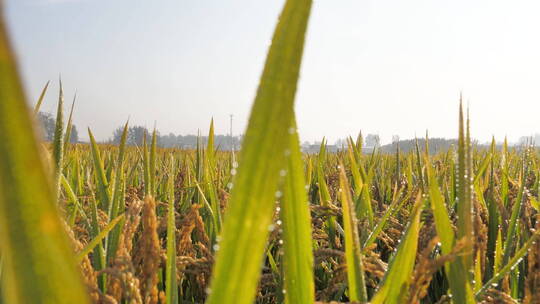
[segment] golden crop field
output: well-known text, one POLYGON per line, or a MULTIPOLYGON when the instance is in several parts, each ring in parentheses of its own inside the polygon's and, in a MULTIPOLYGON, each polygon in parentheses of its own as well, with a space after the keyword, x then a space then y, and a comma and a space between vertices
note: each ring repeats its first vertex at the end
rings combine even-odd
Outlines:
POLYGON ((97 144, 89 128, 90 144, 69 144, 73 110, 66 116, 61 85, 55 132, 52 144, 40 142, 34 121, 48 88, 44 88, 39 101, 29 109, 5 29, 0 30, 0 250, 2 303, 365 303, 540 303, 540 153, 531 145, 510 149, 508 145, 481 147, 471 144, 469 116, 460 108, 455 127, 458 143, 453 149, 430 156, 428 137, 411 152, 384 153, 376 149, 366 154, 362 136, 348 139, 346 149, 332 154, 322 144, 318 154, 301 153, 293 108, 311 0, 287 0, 276 28, 240 153, 219 151, 214 144, 213 122, 206 143, 199 142, 196 150, 168 149, 157 147, 155 130, 139 147, 126 144, 129 121, 125 125, 120 145, 97 144))

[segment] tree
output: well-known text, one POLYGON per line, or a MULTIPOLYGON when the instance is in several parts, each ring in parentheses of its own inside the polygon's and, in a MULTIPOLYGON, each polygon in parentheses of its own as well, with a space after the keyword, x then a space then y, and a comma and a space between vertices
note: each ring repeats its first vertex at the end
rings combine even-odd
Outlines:
POLYGON ((70 137, 70 143, 78 143, 79 141, 78 131, 75 125, 72 125, 72 127, 70 137))
POLYGON ((161 143, 161 146, 170 148, 173 147, 177 147, 179 142, 176 135, 172 133, 167 134, 169 135, 164 135, 159 138, 159 142, 161 143))
POLYGON ((365 142, 367 147, 379 147, 380 145, 380 138, 378 134, 368 134, 366 137, 365 142))
MULTIPOLYGON (((38 112, 38 121, 40 122, 43 135, 43 139, 46 141, 53 141, 54 137, 56 120, 50 113, 44 112, 38 112)), ((79 140, 78 131, 76 126, 73 123, 70 138, 70 143, 77 143, 79 140)))
MULTIPOLYGON (((161 135, 157 131, 157 144, 159 147, 168 148, 196 149, 198 140, 205 147, 208 141, 208 136, 186 135, 176 135, 172 133, 165 135, 161 135)), ((145 133, 147 133, 147 142, 150 144, 152 134, 145 127, 139 126, 133 126, 128 128, 127 143, 129 145, 142 145, 142 141, 145 133)), ((216 149, 229 151, 231 148, 231 142, 230 135, 222 135, 216 134, 214 137, 214 145, 216 149)), ((113 135, 109 142, 117 145, 120 143, 124 126, 120 126, 114 130, 113 135)), ((233 143, 236 148, 240 147, 242 140, 242 136, 233 136, 233 143)))
MULTIPOLYGON (((146 133, 147 141, 148 145, 150 145, 152 136, 152 132, 149 131, 146 127, 140 126, 130 126, 128 130, 126 141, 126 145, 133 145, 142 146, 144 136, 146 133)), ((120 144, 124 127, 120 126, 114 130, 113 135, 113 139, 112 137, 111 143, 116 144, 120 144)), ((157 145, 162 146, 161 142, 164 137, 160 136, 159 131, 156 132, 157 140, 157 145)), ((169 136, 165 136, 166 139, 169 136)))
POLYGON ((52 141, 54 136, 55 124, 55 118, 49 113, 43 112, 39 112, 38 115, 38 119, 41 124, 43 135, 44 140, 47 141, 52 141))

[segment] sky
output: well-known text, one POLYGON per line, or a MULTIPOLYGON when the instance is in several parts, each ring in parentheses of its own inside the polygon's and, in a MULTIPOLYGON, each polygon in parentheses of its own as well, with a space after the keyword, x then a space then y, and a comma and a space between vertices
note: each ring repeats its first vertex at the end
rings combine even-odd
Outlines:
MULTIPOLYGON (((511 141, 540 131, 540 34, 539 1, 527 0, 409 0, 316 0, 312 8, 295 107, 301 141, 314 141, 326 136, 330 142, 350 135, 378 133, 383 143, 390 142, 393 134, 405 139, 424 136, 427 129, 431 137, 456 137, 458 130, 458 100, 461 91, 470 108, 472 136, 483 142, 494 136, 501 141, 506 135, 511 141)), ((52 83, 42 109, 54 114, 58 95, 58 79, 61 74, 67 105, 77 91, 74 119, 83 139, 88 137, 85 130, 89 126, 98 139, 105 140, 129 118, 132 125, 156 126, 161 133, 192 134, 208 132, 210 120, 214 117, 217 134, 228 134, 230 113, 234 115, 234 134, 244 132, 273 30, 284 1, 271 0, 5 0, 8 23, 29 103, 35 103, 42 88, 49 79, 52 83)))

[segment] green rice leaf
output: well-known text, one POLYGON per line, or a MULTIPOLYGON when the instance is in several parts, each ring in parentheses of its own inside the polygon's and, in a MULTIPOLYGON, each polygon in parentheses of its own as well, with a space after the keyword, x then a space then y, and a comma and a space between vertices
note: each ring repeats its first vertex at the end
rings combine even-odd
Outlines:
POLYGON ((423 192, 427 192, 425 190, 425 186, 422 168, 421 157, 418 141, 418 140, 419 139, 415 138, 415 142, 416 160, 416 164, 419 182, 421 189, 423 192))
POLYGON ((457 209, 457 240, 465 238, 466 244, 464 250, 465 254, 461 255, 461 259, 467 275, 464 275, 469 282, 473 279, 468 275, 471 270, 472 264, 473 224, 472 216, 473 212, 471 185, 472 177, 472 168, 470 152, 469 122, 467 118, 467 131, 465 135, 465 129, 463 112, 461 100, 460 99, 459 118, 458 156, 458 166, 457 209))
POLYGON ((281 171, 286 174, 283 189, 283 198, 280 205, 281 209, 280 214, 283 224, 283 242, 284 253, 283 257, 284 275, 285 303, 313 303, 315 294, 313 267, 312 236, 311 219, 308 200, 305 185, 302 158, 295 124, 293 124, 290 130, 294 130, 290 136, 290 155, 287 160, 287 171, 281 171))
POLYGON ((70 226, 73 226, 75 219, 76 213, 80 213, 84 220, 88 223, 88 218, 77 197, 65 176, 62 173, 61 178, 61 183, 63 187, 67 197, 68 201, 72 203, 74 206, 74 211, 72 215, 69 220, 70 226))
POLYGON ((357 150, 359 153, 359 155, 362 155, 363 141, 363 139, 362 132, 360 131, 356 141, 357 150))
MULTIPOLYGON (((435 221, 436 230, 441 242, 442 254, 450 254, 455 244, 455 235, 452 227, 452 223, 445 204, 444 203, 444 198, 440 191, 437 179, 432 173, 430 165, 426 165, 427 176, 429 183, 429 198, 435 221)), ((458 303, 474 303, 472 288, 468 280, 463 280, 463 274, 465 271, 460 259, 445 263, 445 267, 446 275, 448 279, 453 298, 458 303)))
POLYGON ((290 154, 288 137, 289 127, 294 115, 293 107, 303 48, 305 33, 311 5, 310 0, 287 0, 276 28, 247 128, 240 157, 240 164, 225 217, 220 248, 217 255, 211 282, 210 293, 207 303, 232 303, 245 304, 253 302, 261 269, 260 267, 265 250, 265 245, 276 199, 279 174, 286 163, 286 156, 290 154))
POLYGON ((151 192, 151 187, 150 166, 150 158, 147 145, 147 136, 146 131, 143 137, 143 149, 142 153, 143 163, 144 187, 145 192, 145 196, 150 194, 151 192))
POLYGON ((167 215, 167 246, 166 283, 166 292, 167 304, 174 304, 178 303, 178 297, 176 273, 176 235, 175 212, 174 178, 175 177, 174 162, 174 158, 171 154, 170 161, 168 184, 168 201, 169 199, 167 215))
POLYGON ((355 148, 354 142, 349 137, 348 143, 349 147, 348 152, 354 188, 355 194, 354 196, 357 203, 355 208, 360 220, 367 219, 369 222, 370 227, 372 226, 374 221, 372 208, 371 203, 371 198, 369 194, 369 184, 362 182, 360 171, 357 164, 357 160, 359 157, 354 150, 355 148))
POLYGON ((94 168, 98 184, 97 187, 100 203, 102 210, 108 210, 111 203, 111 200, 108 188, 109 188, 109 183, 104 170, 103 164, 97 144, 93 135, 89 127, 88 132, 91 144, 90 143, 91 148, 94 168))
POLYGON ((64 137, 64 146, 63 148, 64 158, 66 154, 71 140, 72 127, 73 123, 72 120, 74 108, 74 106, 76 99, 76 93, 74 97, 72 103, 67 125, 64 137))
POLYGON ((503 255, 502 264, 506 264, 510 257, 515 246, 516 236, 519 224, 518 220, 522 211, 525 197, 524 195, 526 179, 527 179, 527 173, 528 149, 526 149, 523 155, 522 163, 521 167, 520 180, 519 192, 517 193, 517 197, 512 207, 512 211, 510 221, 508 227, 504 244, 504 253, 503 255))
POLYGON ((382 217, 378 220, 377 224, 369 235, 367 239, 363 244, 363 248, 369 247, 372 243, 373 244, 386 225, 388 219, 401 209, 404 203, 410 198, 409 193, 403 197, 400 196, 403 191, 401 188, 396 195, 395 199, 392 202, 382 217))
MULTIPOLYGON (((221 211, 220 203, 218 199, 218 196, 215 185, 215 176, 214 169, 216 166, 215 158, 214 141, 214 124, 212 119, 211 121, 206 152, 203 163, 204 163, 204 177, 205 187, 208 194, 213 215, 212 221, 214 226, 212 237, 212 241, 215 242, 216 237, 221 231, 222 222, 221 211)), ((235 171, 234 165, 231 170, 235 171)))
POLYGON ((536 231, 529 239, 516 253, 508 262, 505 266, 500 269, 490 280, 485 283, 479 291, 475 295, 478 301, 481 297, 489 288, 496 287, 498 282, 511 271, 520 263, 524 260, 523 259, 527 254, 530 248, 537 240, 540 236, 540 231, 536 231))
POLYGON ((155 128, 154 129, 152 135, 151 144, 150 155, 149 172, 150 190, 150 194, 155 197, 156 195, 156 168, 157 162, 156 158, 157 140, 157 132, 155 128))
POLYGON ((420 195, 417 196, 415 204, 411 213, 408 225, 395 253, 390 259, 388 270, 379 286, 378 290, 371 300, 371 304, 376 304, 387 303, 385 304, 399 303, 403 300, 404 292, 407 289, 412 272, 414 268, 416 255, 419 232, 421 227, 420 216, 422 210, 423 202, 420 195))
MULTIPOLYGON (((110 207, 108 211, 108 215, 110 219, 115 219, 121 211, 121 206, 125 206, 124 197, 122 194, 122 190, 124 185, 124 162, 129 121, 125 123, 121 137, 118 158, 116 164, 114 188, 113 195, 111 201, 110 207)), ((107 261, 111 262, 115 257, 122 225, 114 228, 107 240, 107 261)))
MULTIPOLYGON (((317 166, 317 178, 319 197, 320 202, 322 206, 328 207, 331 203, 331 198, 325 178, 324 171, 324 166, 326 154, 325 143, 325 139, 323 138, 320 149, 318 157, 317 166)), ((326 226, 327 228, 330 241, 330 246, 334 246, 335 242, 336 230, 336 220, 335 216, 329 216, 326 222, 326 226)))
MULTIPOLYGON (((92 191, 90 200, 91 206, 91 225, 89 231, 91 238, 96 238, 100 235, 101 229, 99 225, 98 210, 98 205, 96 201, 95 195, 92 191)), ((99 241, 93 248, 93 252, 92 256, 93 266, 95 270, 100 271, 106 267, 106 254, 104 248, 103 242, 99 241)), ((98 285, 101 291, 105 290, 106 283, 106 279, 105 274, 101 274, 98 278, 98 285)))
POLYGON ((495 249, 493 267, 493 273, 497 273, 499 271, 502 260, 503 251, 502 246, 502 235, 500 227, 498 230, 496 243, 495 245, 495 249))
POLYGON ((477 184, 479 180, 479 179, 486 171, 491 161, 492 155, 490 152, 489 154, 487 154, 482 162, 482 163, 474 177, 473 184, 477 184))
POLYGON ((89 303, 84 285, 75 261, 73 252, 57 210, 54 188, 45 169, 45 164, 39 153, 40 149, 32 121, 32 112, 27 108, 16 65, 2 20, 0 20, 0 234, 2 249, 2 290, 4 303, 20 304, 25 303, 44 303, 48 304, 59 303, 89 303))
POLYGON ((44 99, 44 97, 47 91, 50 81, 47 81, 47 82, 42 90, 37 102, 35 106, 34 107, 34 111, 33 109, 34 116, 38 116, 37 115, 44 99))
POLYGON ((345 253, 347 269, 347 273, 349 292, 349 299, 353 301, 367 302, 367 294, 365 282, 360 241, 358 230, 357 218, 355 213, 355 209, 353 204, 348 181, 342 163, 340 166, 340 186, 341 200, 343 211, 343 218, 345 238, 345 253))
POLYGON ((214 132, 214 122, 212 117, 209 130, 207 145, 206 156, 208 158, 208 162, 210 167, 213 168, 215 167, 215 161, 214 132))
POLYGON ((106 238, 109 233, 124 217, 123 213, 122 215, 118 216, 110 222, 85 246, 83 250, 77 254, 77 258, 78 262, 81 262, 84 257, 88 254, 99 244, 101 244, 102 240, 106 238))
POLYGON ((532 197, 530 198, 531 206, 538 212, 540 212, 540 204, 538 200, 536 198, 532 197))
POLYGON ((55 189, 57 197, 59 196, 60 192, 60 175, 62 171, 63 163, 63 127, 64 129, 63 120, 63 102, 64 100, 62 83, 60 79, 59 84, 59 98, 58 103, 57 112, 53 142, 53 156, 55 172, 55 180, 54 178, 55 185, 55 189))
POLYGON ((493 274, 493 270, 496 248, 497 236, 499 229, 499 221, 500 213, 497 204, 496 200, 495 169, 495 164, 494 157, 496 152, 495 147, 495 140, 493 137, 491 145, 491 153, 492 157, 490 159, 489 185, 488 189, 486 202, 488 213, 488 234, 487 249, 486 253, 487 257, 487 261, 485 278, 490 279, 493 274))
POLYGON ((474 292, 477 292, 481 287, 483 281, 482 276, 481 257, 481 252, 479 251, 477 251, 477 255, 475 260, 474 271, 474 292))
POLYGON ((426 165, 429 184, 429 195, 431 206, 435 220, 435 222, 437 233, 441 241, 441 245, 443 254, 449 254, 452 250, 455 238, 451 220, 444 202, 444 198, 441 193, 436 177, 432 174, 430 165, 426 165))

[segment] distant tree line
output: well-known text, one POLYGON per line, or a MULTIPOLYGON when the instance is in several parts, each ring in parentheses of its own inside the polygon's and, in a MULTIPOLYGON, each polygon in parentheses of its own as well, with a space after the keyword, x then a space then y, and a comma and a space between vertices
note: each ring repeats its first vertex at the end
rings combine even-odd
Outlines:
MULTIPOLYGON (((406 153, 415 151, 416 139, 400 140, 399 136, 393 135, 391 144, 381 145, 379 134, 368 134, 364 138, 364 153, 371 153, 373 148, 379 149, 383 153, 395 153, 399 142, 400 151, 406 153)), ((157 146, 165 148, 170 148, 193 149, 197 147, 198 139, 202 145, 206 146, 208 140, 208 136, 186 135, 178 135, 171 133, 163 135, 157 130, 157 146)), ((127 145, 142 145, 146 133, 148 143, 151 141, 152 131, 143 126, 135 126, 128 127, 127 145)), ((429 153, 433 154, 446 151, 452 146, 457 146, 457 139, 437 138, 429 138, 429 153)), ((40 119, 44 127, 46 140, 52 140, 54 133, 55 119, 48 113, 40 113, 40 119)), ((214 144, 217 149, 224 150, 231 150, 231 135, 214 135, 214 144)), ((321 141, 316 141, 312 143, 306 141, 301 144, 302 151, 309 153, 315 153, 319 152, 321 141)), ((337 139, 333 145, 327 145, 327 150, 331 152, 335 152, 347 147, 347 138, 337 139)), ((118 145, 120 143, 123 130, 123 126, 120 126, 114 130, 112 138, 107 141, 107 143, 118 145)), ((538 146, 540 145, 540 133, 535 135, 526 137, 521 137, 517 143, 519 146, 531 141, 538 146)), ((232 136, 232 143, 235 150, 239 150, 242 142, 242 136, 232 136)), ((485 148, 489 147, 489 143, 480 144, 474 139, 471 144, 479 148, 485 148)), ((419 138, 418 143, 420 150, 424 152, 425 146, 425 138, 419 138)), ((72 140, 78 141, 77 131, 75 125, 72 134, 72 140)), ((496 148, 500 148, 500 143, 498 143, 496 148)))
MULTIPOLYGON (((55 117, 51 114, 46 112, 38 112, 38 120, 41 124, 42 134, 44 141, 52 141, 54 138, 54 136, 56 121, 55 117)), ((75 143, 79 142, 78 131, 76 125, 73 124, 70 136, 70 142, 75 143)))
MULTIPOLYGON (((363 140, 363 153, 371 153, 374 149, 378 149, 383 153, 395 153, 397 148, 397 144, 399 141, 400 152, 407 153, 415 150, 416 143, 416 139, 400 140, 398 135, 394 135, 392 138, 392 143, 381 146, 379 134, 368 134, 363 140)), ((429 153, 434 154, 442 151, 446 151, 453 145, 457 145, 457 139, 435 138, 429 138, 429 153)), ((338 139, 333 145, 327 145, 327 150, 333 152, 348 148, 347 138, 342 139, 338 139)), ((310 153, 317 153, 319 150, 320 142, 315 142, 313 145, 308 142, 304 142, 302 145, 302 151, 310 153)), ((418 144, 421 151, 424 151, 425 147, 425 139, 423 138, 418 139, 418 144)), ((473 141, 473 144, 477 145, 477 141, 473 141)), ((358 139, 352 138, 356 141, 358 139)))
MULTIPOLYGON (((159 147, 168 148, 173 148, 192 149, 196 148, 198 139, 202 145, 206 145, 208 138, 207 136, 187 135, 177 135, 170 133, 167 135, 161 135, 159 131, 156 132, 157 138, 156 142, 159 147)), ((152 131, 142 126, 130 126, 128 130, 126 142, 129 145, 142 145, 144 137, 146 133, 148 143, 151 141, 152 131)), ((214 135, 214 145, 217 149, 224 150, 230 150, 232 144, 235 150, 239 149, 241 144, 242 138, 241 136, 233 136, 231 141, 231 135, 214 135)), ((120 143, 123 131, 123 127, 121 126, 114 130, 112 139, 108 142, 116 145, 120 143)))
MULTIPOLYGON (((457 149, 458 139, 434 138, 429 138, 428 145, 429 143, 429 154, 435 154, 441 152, 446 152, 452 146, 457 149)), ((508 143, 508 146, 519 149, 526 145, 533 145, 539 148, 540 144, 540 134, 536 134, 532 136, 521 136, 517 142, 508 143)), ((415 147, 415 139, 410 139, 408 140, 399 140, 400 151, 405 153, 414 151, 415 147)), ((383 153, 396 153, 397 141, 395 141, 391 144, 383 145, 381 149, 383 153)), ((491 142, 480 143, 478 140, 472 139, 471 144, 474 148, 483 149, 489 149, 491 146, 491 142)), ((425 151, 425 139, 423 138, 418 139, 418 144, 421 151, 425 151)), ((502 142, 497 142, 494 148, 498 150, 502 149, 502 142)))
MULTIPOLYGON (((410 139, 406 140, 393 141, 393 143, 381 146, 381 151, 384 153, 394 153, 396 152, 398 141, 399 143, 399 147, 401 152, 406 153, 415 151, 416 143, 416 139, 410 139)), ((430 154, 435 154, 439 152, 447 151, 452 146, 457 146, 457 139, 435 138, 429 138, 428 142, 430 154)), ((425 150, 425 138, 418 138, 418 145, 421 152, 425 150)))

